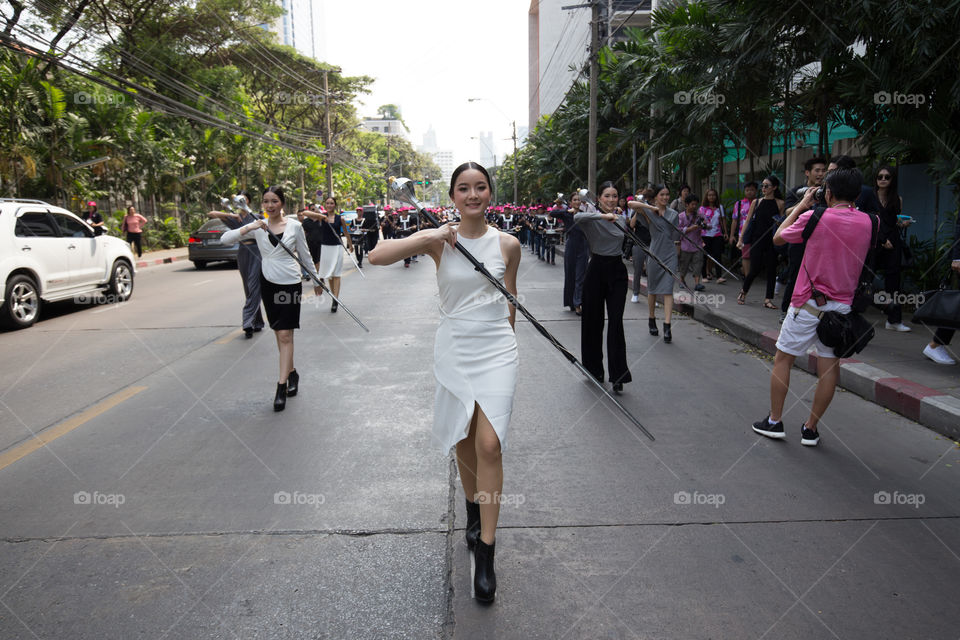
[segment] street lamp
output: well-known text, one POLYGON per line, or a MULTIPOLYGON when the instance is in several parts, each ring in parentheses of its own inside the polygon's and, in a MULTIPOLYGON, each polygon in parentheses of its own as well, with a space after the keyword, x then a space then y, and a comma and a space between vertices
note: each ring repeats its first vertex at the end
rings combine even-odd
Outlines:
MULTIPOLYGON (((517 148, 516 121, 515 119, 511 121, 512 129, 513 153, 513 178, 514 188, 513 201, 516 205, 519 199, 518 194, 517 163, 517 156, 516 158, 517 148)), ((508 119, 510 118, 504 111, 497 106, 495 102, 487 98, 468 98, 468 102, 484 101, 489 103, 508 119)))

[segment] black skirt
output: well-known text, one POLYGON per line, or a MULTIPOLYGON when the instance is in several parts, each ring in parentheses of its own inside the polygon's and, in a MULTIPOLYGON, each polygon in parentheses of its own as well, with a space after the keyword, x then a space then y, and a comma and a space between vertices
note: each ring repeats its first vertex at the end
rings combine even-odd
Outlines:
POLYGON ((269 325, 272 330, 288 330, 301 328, 299 323, 302 292, 302 283, 298 282, 294 284, 276 284, 266 279, 261 272, 260 278, 261 298, 265 308, 269 325))

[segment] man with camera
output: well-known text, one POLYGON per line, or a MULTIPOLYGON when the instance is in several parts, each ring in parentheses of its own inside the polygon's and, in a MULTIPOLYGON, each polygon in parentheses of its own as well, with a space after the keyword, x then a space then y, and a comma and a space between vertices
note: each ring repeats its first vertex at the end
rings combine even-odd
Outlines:
MULTIPOLYGON (((785 197, 785 214, 788 218, 800 202, 806 192, 811 191, 816 192, 822 184, 827 168, 826 160, 821 157, 814 157, 807 160, 804 164, 805 184, 788 191, 785 197)), ((782 276, 783 290, 783 298, 781 304, 781 321, 783 320, 789 307, 801 261, 803 256, 803 243, 790 244, 787 252, 788 264, 782 276)))
MULTIPOLYGON (((837 168, 826 174, 823 198, 827 206, 807 239, 795 286, 776 346, 777 350, 771 378, 771 407, 768 416, 753 424, 753 431, 776 440, 785 438, 782 414, 789 386, 790 372, 796 357, 804 355, 812 347, 816 347, 818 382, 809 417, 801 428, 801 444, 812 447, 819 444, 818 423, 832 400, 839 377, 839 360, 832 348, 826 346, 818 336, 817 328, 823 313, 833 311, 843 314, 849 314, 872 238, 873 222, 870 216, 857 209, 854 203, 861 194, 862 176, 857 168, 837 168)), ((800 202, 780 225, 773 238, 774 244, 801 243, 808 223, 816 211, 812 210, 816 190, 808 188, 800 202)))

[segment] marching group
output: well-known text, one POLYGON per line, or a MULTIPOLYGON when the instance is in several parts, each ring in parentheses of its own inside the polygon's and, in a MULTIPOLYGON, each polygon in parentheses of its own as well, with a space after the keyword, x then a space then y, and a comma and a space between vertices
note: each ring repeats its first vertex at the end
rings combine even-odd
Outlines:
MULTIPOLYGON (((672 342, 673 291, 692 275, 695 291, 702 291, 707 282, 726 283, 737 268, 745 276, 736 301, 744 305, 754 279, 766 272, 765 308, 781 310, 781 327, 770 385, 771 410, 752 427, 761 436, 785 438, 782 416, 793 360, 813 348, 818 355, 818 384, 808 419, 800 426, 802 445, 819 445, 818 423, 833 396, 839 375, 838 356, 868 339, 858 335, 852 345, 844 328, 863 306, 856 293, 866 273, 882 272, 887 290, 898 291, 907 247, 903 233, 912 220, 903 215, 894 169, 881 166, 872 189, 849 157, 841 156, 828 163, 817 157, 805 163, 806 183, 782 196, 776 175, 745 185, 743 197, 734 204, 729 223, 715 189, 708 190, 702 201, 686 187, 673 202, 668 188, 659 184, 624 199, 612 181, 601 184, 596 198, 583 190, 550 205, 490 207, 491 181, 485 169, 475 163, 463 163, 453 174, 449 193, 455 208, 433 211, 441 226, 424 225, 413 208, 385 212, 382 220, 375 207, 361 209, 353 221, 340 213, 335 197, 285 217, 283 189, 271 187, 262 194, 263 217, 211 211, 232 229, 221 236, 223 244, 242 243, 240 266, 246 297, 242 322, 247 338, 262 328, 261 299, 281 357, 274 410, 283 410, 287 398, 297 394, 299 378, 293 364, 293 330, 298 328, 303 274, 330 285, 335 313, 344 253, 356 249, 358 269, 367 250, 370 265, 409 264, 419 256, 430 256, 436 266, 441 318, 436 340, 434 438, 446 452, 454 447, 466 500, 466 540, 476 559, 474 587, 478 601, 492 602, 497 587, 493 559, 503 475, 502 462, 517 380, 518 359, 514 325, 516 311, 464 255, 469 252, 513 297, 517 295, 517 271, 523 245, 544 262, 554 264, 557 242, 564 242, 564 305, 580 317, 582 366, 601 384, 608 380, 617 394, 631 381, 623 323, 628 287, 627 261, 632 258, 634 274, 633 302, 639 302, 641 274, 646 274, 650 335, 660 335, 655 312, 662 300, 664 343, 672 342), (778 281, 778 262, 786 263, 779 276, 785 296, 779 308, 773 301, 778 281), (739 255, 725 267, 725 246, 739 255), (295 258, 293 252, 313 258, 310 264, 295 258), (606 372, 603 352, 606 328, 606 372)), ((952 330, 940 329, 924 353, 944 365, 952 330)), ((884 306, 889 330, 908 331, 895 299, 884 306)), ((960 255, 954 246, 951 268, 960 272, 960 255)))

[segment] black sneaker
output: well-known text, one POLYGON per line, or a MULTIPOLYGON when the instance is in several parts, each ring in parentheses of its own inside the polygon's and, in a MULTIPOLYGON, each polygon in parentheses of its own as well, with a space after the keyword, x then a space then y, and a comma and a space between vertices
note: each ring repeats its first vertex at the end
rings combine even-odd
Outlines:
POLYGON ((769 416, 754 423, 752 427, 755 432, 764 436, 775 439, 783 439, 786 437, 782 421, 779 421, 775 424, 771 425, 769 422, 769 416))
POLYGON ((819 436, 818 431, 808 429, 804 424, 801 430, 801 444, 805 446, 818 446, 819 442, 819 436))

